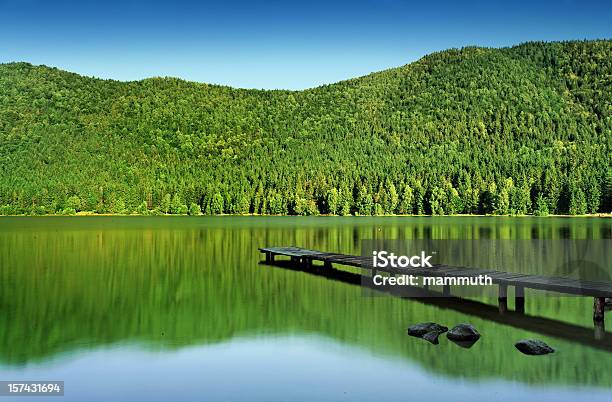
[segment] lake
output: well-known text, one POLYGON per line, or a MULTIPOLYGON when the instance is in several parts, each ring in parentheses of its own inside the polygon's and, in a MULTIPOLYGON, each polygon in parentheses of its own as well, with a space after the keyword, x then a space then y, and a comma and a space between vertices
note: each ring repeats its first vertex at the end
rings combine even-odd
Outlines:
MULTIPOLYGON (((567 333, 586 339, 593 330, 591 297, 526 297, 526 315, 544 317, 546 321, 528 320, 512 325, 497 321, 494 315, 390 296, 366 297, 360 287, 319 276, 260 264, 259 246, 287 245, 359 255, 362 239, 466 239, 476 237, 494 239, 610 239, 612 231, 612 218, 416 217, 4 217, 0 218, 0 380, 65 380, 65 401, 192 401, 379 400, 509 400, 536 401, 612 400, 612 351, 607 346, 612 335, 608 330, 603 341, 569 339, 567 333), (465 322, 473 324, 484 335, 471 349, 463 349, 443 338, 438 346, 405 335, 408 324, 432 320, 449 326, 465 322), (557 348, 556 354, 538 357, 521 355, 512 344, 523 338, 538 338, 557 348), (543 323, 549 327, 544 335, 537 326, 543 323)), ((40 401, 40 397, 18 399, 40 401)))

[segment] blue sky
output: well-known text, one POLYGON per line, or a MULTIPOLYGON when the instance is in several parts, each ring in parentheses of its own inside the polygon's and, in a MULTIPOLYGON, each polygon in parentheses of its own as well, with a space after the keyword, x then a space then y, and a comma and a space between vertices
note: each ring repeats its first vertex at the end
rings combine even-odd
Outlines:
POLYGON ((276 88, 299 89, 337 81, 408 63, 430 52, 469 45, 500 47, 531 40, 551 40, 612 38, 612 4, 608 1, 436 1, 412 2, 387 0, 369 1, 266 1, 168 2, 115 0, 68 2, 17 0, 0 0, 0 62, 22 61, 53 66, 86 75, 123 80, 132 80, 155 76, 174 76, 196 81, 251 88, 276 88))

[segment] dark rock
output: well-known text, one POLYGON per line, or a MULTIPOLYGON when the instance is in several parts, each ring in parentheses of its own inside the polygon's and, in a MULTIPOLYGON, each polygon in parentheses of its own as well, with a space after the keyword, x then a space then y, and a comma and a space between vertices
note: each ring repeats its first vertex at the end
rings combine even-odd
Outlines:
POLYGON ((441 333, 441 332, 436 331, 432 331, 427 333, 422 336, 422 339, 426 340, 435 345, 439 344, 438 338, 441 333))
POLYGON ((459 324, 448 331, 447 336, 449 340, 461 342, 473 342, 477 341, 480 337, 479 332, 470 324, 459 324))
POLYGON ((411 325, 408 329, 408 335, 418 337, 423 337, 427 334, 432 332, 436 332, 439 334, 448 331, 448 328, 444 326, 431 322, 425 322, 427 323, 422 323, 411 325))
POLYGON ((556 351, 544 342, 539 340, 522 340, 515 344, 516 348, 523 353, 529 355, 542 355, 552 353, 556 351))

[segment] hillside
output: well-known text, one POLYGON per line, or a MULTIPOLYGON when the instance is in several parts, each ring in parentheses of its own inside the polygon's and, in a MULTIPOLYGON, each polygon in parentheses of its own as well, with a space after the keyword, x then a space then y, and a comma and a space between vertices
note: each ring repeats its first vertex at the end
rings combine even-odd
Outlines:
POLYGON ((524 44, 504 49, 467 48, 434 53, 413 64, 305 91, 244 90, 161 77, 133 82, 94 79, 43 66, 18 63, 0 65, 0 214, 70 213, 74 210, 104 213, 185 213, 190 205, 191 212, 222 213, 305 214, 465 213, 526 214, 610 212, 612 203, 612 40, 524 44))

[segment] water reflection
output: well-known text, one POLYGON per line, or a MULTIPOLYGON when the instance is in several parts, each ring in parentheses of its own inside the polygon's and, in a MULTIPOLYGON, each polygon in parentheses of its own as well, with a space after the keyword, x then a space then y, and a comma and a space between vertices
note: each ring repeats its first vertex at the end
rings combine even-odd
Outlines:
MULTIPOLYGON (((388 356, 384 358, 373 356, 364 350, 313 336, 293 336, 258 339, 235 339, 229 342, 205 347, 191 347, 169 351, 154 351, 125 346, 94 350, 89 353, 63 359, 53 365, 53 370, 47 365, 34 365, 21 370, 0 368, 2 378, 45 378, 50 377, 65 379, 66 394, 61 401, 131 401, 164 402, 173 400, 188 401, 212 400, 217 401, 311 401, 366 401, 425 400, 429 401, 470 400, 573 401, 583 398, 597 401, 610 400, 611 390, 593 387, 525 385, 511 380, 474 379, 464 380, 438 375, 407 359, 388 356)), ((36 402, 41 397, 19 399, 36 402)))
MULTIPOLYGON (((0 364, 4 373, 24 377, 32 365, 41 365, 51 372, 65 366, 57 357, 69 355, 76 361, 87 361, 91 370, 103 372, 113 366, 107 360, 94 358, 98 349, 126 343, 137 344, 149 351, 163 350, 164 360, 183 355, 185 367, 177 366, 177 376, 189 374, 189 363, 196 364, 202 356, 193 351, 212 351, 238 338, 256 342, 266 338, 277 354, 287 356, 288 372, 327 370, 327 360, 310 360, 299 356, 291 358, 292 349, 275 339, 279 336, 316 336, 350 348, 342 367, 364 366, 368 372, 377 362, 388 368, 399 363, 407 379, 426 377, 430 382, 468 379, 473 384, 490 380, 528 384, 612 388, 612 355, 610 351, 534 327, 516 326, 465 310, 389 297, 365 298, 357 286, 307 274, 260 266, 257 248, 267 245, 293 245, 358 254, 362 238, 532 238, 535 228, 541 238, 601 238, 610 232, 609 219, 368 218, 166 218, 1 218, 0 223, 0 364), (432 319, 448 326, 470 321, 484 337, 468 351, 442 341, 435 347, 405 335, 407 325, 432 319), (514 350, 513 342, 530 337, 540 338, 560 350, 553 358, 529 359, 514 350)), ((592 331, 591 300, 579 298, 527 298, 526 312, 567 323, 572 328, 592 331)), ((130 364, 145 369, 156 354, 121 351, 111 354, 118 366, 130 364)), ((226 365, 256 364, 246 351, 243 356, 228 354, 226 365)), ((297 376, 287 383, 312 391, 314 384, 297 376)), ((232 378, 248 389, 249 376, 232 378)), ((311 347, 300 341, 296 349, 311 347)), ((355 379, 365 373, 354 371, 355 379)), ((339 382, 351 377, 340 375, 339 382)))

